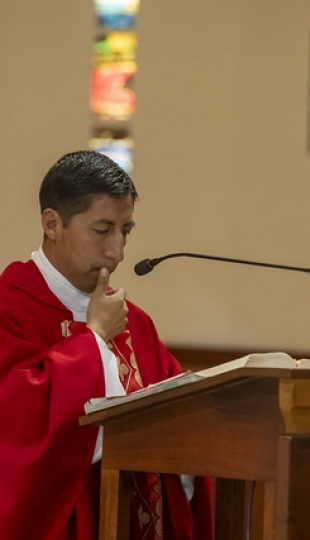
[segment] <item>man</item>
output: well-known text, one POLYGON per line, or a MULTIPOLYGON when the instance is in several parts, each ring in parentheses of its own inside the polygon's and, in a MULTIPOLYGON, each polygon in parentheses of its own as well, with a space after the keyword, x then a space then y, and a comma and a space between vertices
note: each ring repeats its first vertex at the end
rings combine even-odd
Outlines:
MULTIPOLYGON (((1 347, 0 380, 0 530, 2 540, 95 540, 98 536, 98 512, 101 446, 101 435, 95 427, 80 427, 78 420, 83 413, 83 406, 90 398, 127 393, 179 373, 182 368, 159 340, 151 319, 139 308, 126 300, 124 289, 112 290, 109 286, 109 276, 123 259, 126 241, 134 225, 133 214, 137 193, 131 178, 108 157, 92 151, 81 151, 65 155, 49 170, 41 185, 40 200, 44 238, 42 246, 27 263, 15 262, 8 266, 0 278, 0 339, 1 347)), ((131 522, 131 540, 208 540, 211 536, 210 491, 207 479, 196 478, 188 490, 178 476, 135 473, 133 479, 131 522)))

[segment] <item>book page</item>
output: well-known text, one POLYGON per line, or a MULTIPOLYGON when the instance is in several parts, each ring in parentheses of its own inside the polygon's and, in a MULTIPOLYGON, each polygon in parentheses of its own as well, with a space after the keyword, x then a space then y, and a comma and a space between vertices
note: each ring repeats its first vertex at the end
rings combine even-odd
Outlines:
POLYGON ((272 352, 268 353, 252 353, 243 357, 203 370, 196 372, 203 377, 209 377, 217 375, 240 368, 247 367, 260 368, 258 367, 271 368, 286 368, 291 369, 297 366, 293 358, 285 352, 272 352))
POLYGON ((296 361, 296 363, 298 368, 305 369, 310 369, 310 359, 304 358, 302 358, 296 361))
POLYGON ((95 411, 104 409, 123 403, 143 398, 148 395, 168 390, 172 388, 187 384, 203 379, 203 377, 197 373, 196 373, 189 370, 185 372, 150 385, 127 395, 111 397, 94 398, 88 401, 84 406, 85 413, 88 414, 95 411))

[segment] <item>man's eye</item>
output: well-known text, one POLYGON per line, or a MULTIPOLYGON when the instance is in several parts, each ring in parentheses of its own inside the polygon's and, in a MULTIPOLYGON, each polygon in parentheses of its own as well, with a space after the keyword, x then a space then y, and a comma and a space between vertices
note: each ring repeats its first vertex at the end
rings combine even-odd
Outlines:
POLYGON ((132 229, 128 229, 130 230, 125 230, 122 232, 124 240, 125 242, 127 239, 127 238, 131 232, 132 229))
POLYGON ((94 233, 95 232, 100 235, 104 235, 108 233, 109 231, 108 229, 102 230, 98 229, 94 229, 94 233))

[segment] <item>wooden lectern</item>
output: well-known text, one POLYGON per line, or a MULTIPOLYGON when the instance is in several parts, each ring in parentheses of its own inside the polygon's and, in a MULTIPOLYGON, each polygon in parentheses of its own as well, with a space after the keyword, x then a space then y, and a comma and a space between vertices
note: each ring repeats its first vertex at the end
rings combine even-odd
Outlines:
MULTIPOLYGON (((216 480, 215 536, 216 540, 241 540, 245 538, 244 527, 244 508, 243 491, 234 487, 246 486, 252 480, 264 486, 264 501, 260 539, 265 540, 310 540, 310 369, 293 369, 261 368, 245 367, 167 390, 90 414, 80 419, 81 425, 91 424, 104 425, 104 439, 102 468, 100 540, 124 540, 128 538, 128 470, 180 473, 211 476, 216 480), (222 490, 223 486, 235 489, 222 490)), ((254 530, 252 538, 258 538, 254 530)))

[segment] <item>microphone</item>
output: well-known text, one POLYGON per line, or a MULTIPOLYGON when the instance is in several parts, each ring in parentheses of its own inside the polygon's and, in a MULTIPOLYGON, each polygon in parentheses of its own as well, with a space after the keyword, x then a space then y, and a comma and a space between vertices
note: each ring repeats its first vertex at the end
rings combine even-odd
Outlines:
POLYGON ((156 266, 163 261, 171 258, 186 257, 206 259, 211 260, 225 262, 248 265, 280 269, 293 271, 310 273, 310 268, 296 267, 276 264, 239 259, 223 257, 192 253, 184 253, 173 253, 157 258, 149 259, 145 259, 137 263, 134 267, 134 271, 138 276, 142 276, 152 271, 154 268, 156 266))

